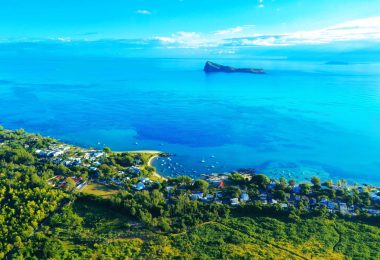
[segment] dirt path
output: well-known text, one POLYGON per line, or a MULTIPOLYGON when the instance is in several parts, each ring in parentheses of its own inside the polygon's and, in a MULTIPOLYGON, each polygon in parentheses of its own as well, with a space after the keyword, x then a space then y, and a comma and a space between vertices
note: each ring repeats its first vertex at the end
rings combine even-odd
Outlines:
POLYGON ((337 252, 336 247, 340 244, 342 239, 342 235, 338 229, 335 223, 333 226, 333 227, 337 233, 338 235, 338 241, 334 244, 333 249, 334 252, 337 252))

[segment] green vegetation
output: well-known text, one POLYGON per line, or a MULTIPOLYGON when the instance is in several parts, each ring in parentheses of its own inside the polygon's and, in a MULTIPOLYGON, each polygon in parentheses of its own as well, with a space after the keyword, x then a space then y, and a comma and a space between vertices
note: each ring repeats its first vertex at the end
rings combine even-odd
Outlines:
POLYGON ((82 191, 83 193, 97 196, 104 197, 110 197, 118 193, 120 190, 115 188, 108 185, 101 184, 97 183, 92 183, 85 186, 82 191))
POLYGON ((102 154, 97 151, 90 151, 75 147, 66 147, 55 140, 25 133, 21 130, 9 131, 0 129, 0 258, 29 259, 122 259, 126 258, 147 259, 236 259, 380 259, 380 237, 379 216, 369 214, 369 209, 376 211, 379 207, 379 202, 371 199, 370 195, 379 193, 373 186, 359 189, 347 187, 345 181, 323 183, 314 176, 310 183, 297 184, 284 178, 274 181, 264 175, 243 172, 231 174, 221 186, 202 180, 192 180, 188 175, 155 183, 145 178, 153 171, 146 165, 152 154, 113 153, 110 149, 105 148, 102 154), (335 207, 337 201, 347 206, 346 213, 335 207), (38 155, 48 152, 58 154, 49 157, 38 155), (138 190, 137 183, 146 185, 138 190), (234 207, 232 201, 238 202, 234 207))
POLYGON ((39 232, 38 237, 28 243, 29 244, 16 254, 23 257, 34 256, 41 258, 58 255, 68 258, 93 259, 97 258, 104 259, 123 257, 164 259, 180 257, 187 259, 225 259, 243 258, 280 259, 342 259, 346 257, 357 259, 378 259, 380 255, 378 248, 380 244, 380 228, 366 224, 347 221, 317 217, 303 220, 299 223, 295 223, 286 218, 263 217, 256 214, 244 215, 235 214, 215 221, 203 221, 188 227, 177 233, 160 231, 148 228, 135 218, 115 209, 106 203, 85 198, 78 198, 74 204, 66 206, 61 213, 57 214, 43 230, 39 232), (57 246, 51 247, 52 243, 57 246))
POLYGON ((59 207, 66 196, 61 190, 52 189, 46 185, 44 180, 52 175, 54 171, 54 167, 37 163, 32 153, 26 150, 25 147, 44 145, 46 139, 35 139, 20 130, 16 132, 7 132, 3 130, 0 133, 0 140, 4 140, 0 145, 0 248, 0 259, 6 254, 16 247, 20 249, 24 247, 23 241, 27 240, 34 232, 39 227, 40 223, 59 207), (19 141, 8 143, 4 142, 5 139, 13 139, 19 141))

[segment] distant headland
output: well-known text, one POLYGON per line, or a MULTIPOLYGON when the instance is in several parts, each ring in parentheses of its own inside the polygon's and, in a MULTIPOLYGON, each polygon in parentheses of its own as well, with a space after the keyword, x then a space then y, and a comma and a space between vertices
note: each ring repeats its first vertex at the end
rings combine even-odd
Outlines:
POLYGON ((261 74, 265 74, 265 72, 263 69, 255 68, 236 68, 228 66, 221 65, 210 61, 207 61, 204 67, 204 71, 207 73, 219 72, 232 73, 246 73, 261 74))

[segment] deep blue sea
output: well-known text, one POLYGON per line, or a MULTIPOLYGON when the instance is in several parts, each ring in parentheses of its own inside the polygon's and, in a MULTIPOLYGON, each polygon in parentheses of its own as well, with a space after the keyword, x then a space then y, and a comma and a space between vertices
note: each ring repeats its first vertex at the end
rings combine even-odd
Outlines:
POLYGON ((243 59, 213 60, 224 64, 242 67, 261 67, 267 71, 267 75, 237 74, 218 74, 206 75, 202 70, 205 60, 199 59, 56 58, 0 58, 0 124, 9 129, 23 128, 28 131, 50 136, 78 145, 97 147, 109 146, 114 150, 160 150, 176 154, 171 160, 159 159, 154 162, 163 175, 189 174, 194 175, 213 172, 224 172, 245 167, 254 168, 273 177, 285 176, 303 180, 315 175, 325 179, 345 179, 351 182, 380 184, 380 63, 368 63, 340 65, 328 65, 320 61, 258 60, 243 59))

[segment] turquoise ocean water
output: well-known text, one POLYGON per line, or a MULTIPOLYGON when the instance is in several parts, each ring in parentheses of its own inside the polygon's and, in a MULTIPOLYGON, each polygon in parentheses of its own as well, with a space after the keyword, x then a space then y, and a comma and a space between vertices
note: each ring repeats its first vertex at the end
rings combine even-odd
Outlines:
POLYGON ((23 128, 28 131, 42 133, 75 144, 100 148, 106 145, 115 150, 139 150, 144 149, 161 150, 176 154, 171 160, 157 159, 155 163, 161 173, 167 175, 189 174, 194 175, 213 172, 224 172, 243 167, 255 168, 273 177, 285 176, 303 180, 317 174, 323 179, 345 179, 351 182, 380 184, 380 63, 368 63, 340 65, 328 65, 323 62, 276 60, 214 60, 225 64, 243 67, 261 67, 267 70, 267 75, 235 74, 218 74, 206 75, 202 70, 205 60, 195 59, 49 58, 0 58, 0 124, 10 129, 23 128))

